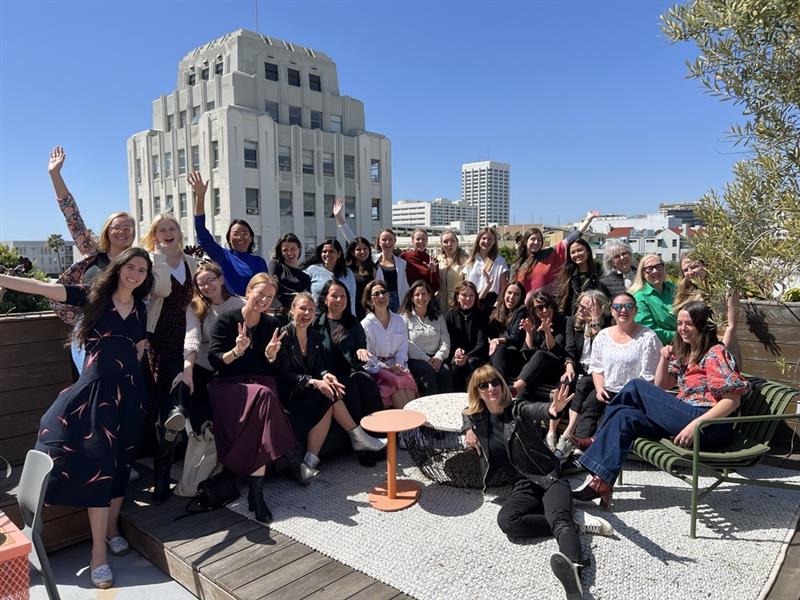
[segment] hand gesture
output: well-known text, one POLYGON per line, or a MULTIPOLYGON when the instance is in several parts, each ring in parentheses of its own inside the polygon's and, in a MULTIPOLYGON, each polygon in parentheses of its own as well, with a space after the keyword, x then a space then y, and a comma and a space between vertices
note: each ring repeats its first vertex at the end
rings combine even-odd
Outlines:
POLYGON ((551 406, 551 414, 558 414, 571 402, 575 395, 575 393, 569 393, 569 385, 565 384, 562 384, 555 388, 554 397, 551 406))
POLYGON ((281 341, 287 332, 285 330, 279 333, 279 329, 277 327, 273 332, 272 336, 265 349, 265 355, 269 362, 274 362, 280 349, 282 344, 281 341))
POLYGON ((552 334, 552 315, 547 316, 543 317, 537 330, 537 331, 541 332, 546 335, 548 334, 552 334))
POLYGON ((465 446, 477 452, 479 456, 481 454, 481 450, 478 439, 473 430, 472 429, 468 429, 465 434, 465 446))
POLYGON ((604 404, 608 404, 610 400, 610 395, 608 391, 602 386, 598 387, 596 386, 595 392, 598 400, 604 404))
POLYGON ((333 209, 333 215, 338 223, 343 223, 345 219, 344 218, 344 202, 342 198, 337 197, 334 202, 333 209))
POLYGON ((247 328, 244 323, 237 324, 238 334, 235 341, 235 349, 238 354, 242 354, 250 345, 251 341, 247 333, 247 328))
POLYGON ((187 177, 187 181, 196 195, 204 198, 207 191, 209 181, 204 182, 201 175, 199 171, 192 171, 187 177))
POLYGON ((533 323, 530 318, 523 318, 520 325, 520 330, 524 331, 528 334, 533 334, 535 330, 533 323))
POLYGON ((458 366, 462 366, 467 363, 468 356, 462 348, 458 348, 454 353, 454 359, 453 357, 454 363, 458 366))
POLYGON ((443 364, 441 359, 434 357, 435 358, 431 358, 429 362, 432 367, 434 371, 438 373, 441 368, 442 364, 443 364))
POLYGON ((492 356, 495 352, 498 346, 500 345, 499 338, 494 338, 489 340, 489 356, 492 356))
POLYGON ((592 322, 596 323, 600 323, 602 320, 602 307, 595 297, 590 302, 589 310, 592 322))
POLYGON ((599 216, 600 214, 599 210, 589 210, 586 215, 585 219, 590 221, 595 218, 599 216))
POLYGON ((357 359, 361 361, 361 362, 365 362, 365 363, 369 361, 371 357, 369 351, 363 348, 359 348, 356 352, 357 359))
POLYGON ((345 392, 345 386, 339 382, 335 375, 330 373, 326 373, 321 380, 317 380, 318 382, 317 389, 323 393, 326 397, 335 402, 342 398, 345 392))
POLYGON ((666 345, 661 348, 660 351, 661 358, 668 361, 671 359, 672 353, 672 345, 666 345))
POLYGON ((66 157, 64 150, 61 146, 55 146, 49 156, 48 173, 59 173, 62 167, 66 157))
POLYGON ((575 374, 576 376, 574 364, 570 362, 566 364, 564 374, 561 376, 560 381, 562 383, 570 383, 575 380, 575 374))

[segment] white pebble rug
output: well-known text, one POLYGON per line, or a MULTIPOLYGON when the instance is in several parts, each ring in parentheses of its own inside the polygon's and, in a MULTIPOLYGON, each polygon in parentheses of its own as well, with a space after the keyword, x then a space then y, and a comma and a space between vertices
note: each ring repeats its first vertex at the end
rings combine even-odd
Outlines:
MULTIPOLYGON (((563 590, 549 568, 549 556, 558 549, 552 537, 520 544, 510 542, 497 527, 496 518, 507 487, 486 494, 429 483, 401 450, 397 475, 426 482, 419 503, 401 512, 385 513, 369 507, 367 492, 385 478, 385 462, 371 469, 359 466, 353 457, 334 458, 321 463, 321 475, 305 488, 283 478, 268 479, 265 498, 274 516, 272 528, 330 557, 421 600, 458 599, 563 599, 563 590)), ((766 594, 781 564, 800 512, 800 493, 752 486, 723 485, 706 497, 700 506, 697 539, 688 537, 690 488, 680 481, 641 463, 628 461, 624 474, 624 484, 616 487, 610 514, 593 504, 575 504, 609 520, 616 531, 614 537, 582 536, 583 553, 591 559, 582 576, 585 598, 608 599, 758 599, 766 594)), ((759 466, 742 471, 745 476, 800 482, 800 472, 759 466)), ((228 508, 251 518, 245 495, 228 508)))

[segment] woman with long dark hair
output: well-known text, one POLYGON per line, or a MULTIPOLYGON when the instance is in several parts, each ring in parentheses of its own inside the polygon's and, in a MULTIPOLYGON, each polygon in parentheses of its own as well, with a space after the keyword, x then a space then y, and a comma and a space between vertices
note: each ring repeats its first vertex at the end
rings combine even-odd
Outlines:
POLYGON ((286 233, 277 240, 269 267, 269 271, 276 279, 279 285, 277 299, 281 306, 277 311, 273 306, 273 311, 279 313, 284 325, 288 320, 288 312, 294 297, 297 293, 310 291, 311 279, 301 268, 302 244, 297 236, 293 233, 286 233))
POLYGON ((311 279, 310 292, 316 302, 325 283, 334 278, 342 282, 348 289, 351 300, 349 308, 354 316, 356 312, 353 299, 356 292, 356 281, 352 270, 347 267, 341 245, 337 239, 328 239, 317 246, 313 255, 304 263, 303 268, 305 272, 311 279))
POLYGON ((522 327, 522 320, 528 317, 528 310, 524 302, 525 290, 519 282, 514 281, 509 284, 504 291, 503 296, 489 317, 488 331, 489 343, 489 354, 492 365, 505 377, 507 381, 512 381, 524 364, 522 353, 525 341, 525 333, 522 327))
POLYGON ((451 308, 445 315, 445 320, 450 338, 451 353, 447 360, 453 374, 454 391, 462 392, 466 390, 468 380, 474 370, 488 361, 488 339, 487 335, 488 323, 486 315, 478 306, 478 292, 476 286, 471 281, 462 281, 455 286, 450 304, 451 308))
MULTIPOLYGON (((738 409, 742 395, 748 391, 749 383, 739 372, 732 358, 723 345, 719 343, 711 309, 701 301, 687 303, 677 316, 677 333, 673 345, 661 348, 654 384, 638 379, 631 381, 620 390, 607 407, 596 436, 585 448, 585 452, 579 462, 594 475, 586 486, 572 493, 577 500, 600 499, 601 505, 610 506, 613 485, 622 467, 622 463, 637 436, 655 439, 669 437, 676 446, 689 449, 694 443, 695 424, 705 419, 728 416, 738 409), (667 393, 677 384, 678 396, 667 393)), ((733 433, 731 424, 717 424, 701 429, 700 449, 713 449, 727 442, 733 433)))
POLYGON ((370 243, 366 238, 358 236, 353 239, 348 245, 345 261, 348 267, 353 272, 356 285, 356 294, 353 300, 356 308, 356 318, 360 321, 366 314, 364 308, 358 300, 363 296, 364 289, 368 283, 375 279, 376 268, 372 256, 372 248, 370 243))
POLYGON ((266 260, 253 252, 255 239, 254 231, 247 221, 240 219, 231 221, 225 236, 229 248, 223 248, 208 230, 205 223, 205 197, 209 181, 203 182, 200 172, 196 171, 188 174, 187 181, 195 193, 194 222, 198 243, 215 263, 220 265, 225 276, 226 288, 235 295, 243 296, 250 279, 257 273, 267 272, 266 260))
POLYGON ((465 278, 473 283, 478 291, 480 306, 486 310, 490 310, 494 307, 499 294, 507 288, 509 268, 505 260, 499 253, 497 236, 494 228, 486 227, 477 232, 475 243, 464 268, 465 278))
POLYGON ((588 243, 580 238, 568 244, 566 261, 559 277, 558 308, 562 315, 570 315, 574 313, 573 305, 577 296, 586 291, 596 289, 607 295, 606 287, 600 282, 600 274, 595 263, 592 250, 588 243))
POLYGON ((82 316, 74 330, 73 337, 88 352, 84 368, 77 382, 61 392, 41 420, 36 449, 46 453, 54 460, 55 466, 50 475, 45 500, 48 504, 87 507, 92 536, 90 579, 97 588, 109 588, 113 583, 113 575, 107 560, 107 545, 112 554, 121 555, 128 551, 128 542, 119 534, 118 517, 127 485, 133 458, 133 445, 138 436, 145 414, 146 390, 140 366, 146 342, 146 310, 144 302, 153 285, 152 263, 147 252, 139 248, 130 248, 121 252, 93 281, 89 289, 0 275, 0 286, 24 293, 40 295, 83 308, 82 316))

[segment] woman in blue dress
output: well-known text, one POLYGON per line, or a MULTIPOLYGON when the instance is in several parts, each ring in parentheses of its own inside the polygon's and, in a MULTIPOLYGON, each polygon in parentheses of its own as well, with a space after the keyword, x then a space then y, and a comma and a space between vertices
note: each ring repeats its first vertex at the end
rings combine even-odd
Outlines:
POLYGON ((79 381, 62 391, 41 420, 36 449, 48 454, 54 462, 46 493, 47 504, 87 507, 92 536, 91 581, 97 588, 107 588, 113 584, 113 576, 107 560, 107 547, 116 556, 128 551, 128 542, 120 536, 117 521, 129 477, 135 441, 142 423, 146 393, 140 363, 146 339, 146 310, 143 300, 153 286, 152 264, 147 252, 139 248, 129 248, 117 256, 104 271, 97 275, 89 289, 0 275, 0 286, 83 307, 82 317, 76 325, 73 336, 87 351, 79 381))

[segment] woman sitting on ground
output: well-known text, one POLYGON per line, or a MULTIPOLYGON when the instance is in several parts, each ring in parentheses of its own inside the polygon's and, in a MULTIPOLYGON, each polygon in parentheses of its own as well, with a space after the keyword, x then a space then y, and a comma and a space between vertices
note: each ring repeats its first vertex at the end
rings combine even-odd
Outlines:
POLYGON ((593 340, 588 372, 593 382, 593 390, 586 396, 582 405, 574 399, 570 409, 570 422, 563 435, 564 443, 559 442, 565 455, 570 452, 572 444, 581 449, 588 447, 605 408, 630 380, 639 379, 649 382, 654 380, 662 345, 653 331, 636 323, 635 318, 637 310, 636 301, 628 292, 616 295, 611 304, 611 314, 616 324, 599 332, 593 340), (580 435, 572 436, 580 417, 580 435))
POLYGON ((476 286, 471 281, 461 281, 454 289, 450 304, 451 308, 445 315, 445 321, 450 339, 451 351, 447 361, 453 375, 453 390, 459 392, 464 392, 472 372, 478 367, 488 362, 488 339, 487 335, 488 323, 485 313, 477 306, 478 294, 476 286))
MULTIPOLYGON (((364 364, 370 359, 365 333, 360 323, 347 309, 351 302, 346 287, 336 279, 327 282, 321 291, 317 306, 317 316, 312 325, 313 330, 321 337, 325 354, 331 361, 327 366, 327 371, 333 374, 345 387, 345 393, 342 399, 350 415, 355 422, 360 422, 361 418, 383 408, 379 390, 374 380, 364 370, 364 364)), ((382 450, 385 444, 382 442, 374 447, 361 450, 378 451, 382 450)))
POLYGON ((237 476, 249 476, 248 506, 260 522, 270 522, 273 516, 264 502, 263 489, 267 466, 279 458, 292 452, 296 446, 294 434, 280 402, 274 377, 278 371, 274 364, 280 345, 277 320, 267 313, 277 291, 277 281, 266 273, 259 273, 251 279, 245 290, 246 304, 240 309, 235 309, 219 316, 210 336, 208 359, 216 374, 207 387, 214 418, 214 434, 219 461, 237 476))
POLYGON ((604 254, 603 263, 604 276, 600 279, 600 283, 604 285, 608 292, 608 297, 613 297, 628 290, 631 286, 636 276, 636 266, 633 262, 633 251, 628 243, 618 238, 611 238, 606 241, 603 250, 604 254))
POLYGON ((519 282, 514 281, 509 284, 504 291, 502 301, 498 302, 496 307, 489 317, 488 331, 489 343, 489 354, 492 365, 503 375, 506 381, 513 381, 524 364, 522 353, 525 341, 525 332, 522 328, 522 320, 528 317, 528 310, 524 302, 525 290, 519 282))
POLYGON ((376 451, 383 448, 383 442, 367 434, 353 419, 343 399, 347 388, 331 370, 334 360, 325 347, 323 337, 311 327, 315 316, 316 306, 312 296, 308 293, 303 292, 296 295, 290 310, 291 322, 282 328, 278 338, 280 351, 277 358, 280 397, 298 439, 305 440, 306 450, 301 466, 300 483, 307 483, 318 475, 319 453, 329 433, 332 417, 348 433, 353 449, 357 451, 376 451))
MULTIPOLYGON (((352 301, 356 292, 356 284, 354 274, 345 264, 344 255, 341 245, 338 240, 328 239, 317 246, 313 255, 304 263, 303 268, 305 272, 311 279, 310 292, 316 303, 324 285, 330 280, 335 278, 347 287, 352 301)), ((351 302, 350 310, 355 317, 356 312, 354 302, 351 302)))
POLYGON ((576 510, 574 516, 569 481, 560 477, 559 461, 541 440, 539 424, 542 419, 555 419, 569 401, 566 386, 562 386, 553 403, 531 402, 523 400, 512 401, 511 394, 502 376, 493 367, 486 365, 475 370, 468 384, 468 405, 464 412, 465 445, 479 453, 485 484, 500 476, 516 482, 511 493, 504 502, 496 518, 501 529, 512 541, 550 536, 556 539, 559 550, 550 557, 551 568, 564 587, 568 598, 582 598, 580 571, 583 565, 579 532, 612 535, 613 530, 608 522, 576 510))
MULTIPOLYGON (((675 445, 684 448, 693 447, 696 424, 708 418, 729 416, 738 409, 742 395, 749 390, 749 382, 741 375, 725 347, 718 343, 712 312, 703 302, 689 302, 678 314, 678 327, 674 345, 662 347, 655 375, 655 384, 636 379, 625 385, 607 407, 596 436, 578 462, 594 475, 587 485, 572 493, 577 500, 600 498, 602 506, 610 506, 612 487, 622 467, 622 463, 637 437, 656 439, 670 437, 675 445), (667 392, 678 383, 677 397, 667 392)), ((733 432, 731 424, 716 424, 701 429, 700 450, 717 448, 728 442, 733 432)))
POLYGON ((452 374, 445 361, 450 353, 450 341, 445 320, 440 314, 430 286, 421 278, 412 284, 401 304, 401 314, 406 324, 409 343, 409 356, 408 365, 422 395, 426 396, 452 391, 452 374))
POLYGON ((483 309, 488 311, 493 309, 500 293, 505 290, 508 283, 509 268, 505 260, 499 253, 496 231, 489 227, 485 227, 477 233, 475 243, 469 258, 464 268, 466 279, 472 282, 477 287, 479 298, 479 306, 483 309))
POLYGON ((446 229, 441 233, 440 240, 442 253, 438 256, 439 268, 439 276, 440 286, 437 294, 440 310, 443 312, 447 311, 456 286, 459 282, 464 280, 465 274, 465 267, 468 260, 467 253, 460 245, 457 233, 451 229, 446 229))
POLYGON ((588 290, 599 290, 607 295, 606 287, 600 282, 600 275, 596 266, 591 248, 585 240, 578 239, 568 245, 566 261, 559 279, 559 288, 558 303, 559 311, 564 315, 572 315, 574 311, 574 302, 578 295, 588 290))
POLYGON ((353 299, 356 310, 356 318, 360 321, 366 314, 364 308, 358 300, 363 296, 363 292, 367 284, 375 279, 375 274, 376 268, 372 256, 372 248, 370 242, 365 238, 359 236, 354 238, 348 245, 345 262, 350 269, 354 274, 356 285, 356 294, 353 299))
POLYGON ((400 409, 419 395, 416 383, 408 368, 408 333, 405 322, 400 316, 388 309, 390 293, 385 282, 376 280, 368 284, 364 291, 362 303, 367 313, 361 324, 365 332, 367 349, 370 354, 370 373, 377 383, 384 406, 400 409))
POLYGON ((187 181, 195 193, 194 222, 198 243, 213 261, 220 265, 224 273, 227 290, 236 295, 243 296, 250 280, 255 274, 268 272, 265 259, 254 253, 255 237, 254 231, 247 221, 238 218, 231 222, 225 236, 229 248, 222 248, 208 230, 205 223, 205 197, 209 181, 203 182, 200 172, 196 171, 188 174, 187 181))
POLYGON ((277 315, 282 324, 286 324, 288 320, 288 312, 294 297, 297 293, 310 291, 311 279, 300 267, 302 252, 302 245, 298 237, 293 233, 287 233, 279 238, 275 246, 269 266, 269 271, 279 284, 277 298, 280 307, 272 307, 271 311, 277 315))
POLYGON ((644 255, 639 264, 635 280, 628 291, 635 296, 638 307, 636 318, 638 323, 655 331, 663 345, 670 344, 675 336, 676 328, 676 315, 673 311, 672 305, 675 292, 675 285, 666 279, 666 274, 664 262, 657 254, 644 255))

